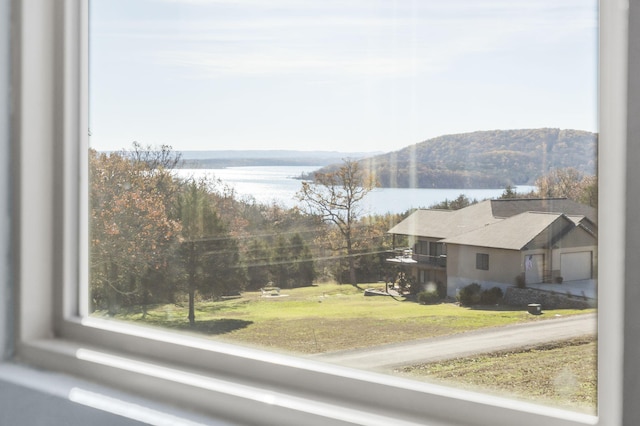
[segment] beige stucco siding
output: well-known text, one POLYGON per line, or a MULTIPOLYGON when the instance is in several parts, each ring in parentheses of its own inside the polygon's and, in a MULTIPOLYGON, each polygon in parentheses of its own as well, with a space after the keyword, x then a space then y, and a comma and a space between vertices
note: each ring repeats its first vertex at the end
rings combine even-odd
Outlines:
POLYGON ((584 229, 580 227, 575 227, 560 241, 555 244, 556 247, 563 248, 575 248, 579 247, 581 248, 594 246, 596 241, 595 237, 584 229))
POLYGON ((566 222, 559 221, 534 238, 531 242, 526 245, 526 249, 530 250, 544 248, 548 248, 552 243, 555 248, 563 248, 593 246, 596 240, 596 238, 582 227, 568 226, 566 222))
POLYGON ((498 286, 504 288, 514 284, 516 278, 523 270, 523 257, 521 251, 449 244, 447 248, 447 282, 448 294, 454 296, 457 290, 469 284, 474 282, 486 287, 498 286), (489 266, 488 270, 476 269, 476 253, 489 254, 489 266))
POLYGON ((546 248, 550 246, 557 239, 561 236, 570 232, 570 230, 575 228, 575 225, 567 219, 560 218, 553 223, 538 235, 533 238, 526 246, 526 249, 531 250, 546 248))
POLYGON ((581 245, 587 241, 593 244, 593 236, 590 240, 583 240, 584 234, 580 233, 574 235, 568 235, 566 241, 563 239, 563 248, 529 250, 521 251, 448 244, 447 267, 447 280, 448 294, 454 297, 458 289, 475 282, 486 288, 497 286, 504 289, 515 284, 516 277, 525 272, 525 261, 527 255, 541 255, 543 259, 543 265, 541 277, 551 283, 561 275, 562 254, 590 252, 592 256, 592 263, 580 265, 580 268, 587 267, 591 270, 563 272, 568 275, 588 278, 593 276, 596 259, 596 245, 581 245), (476 268, 476 253, 489 254, 489 270, 484 270, 476 268))

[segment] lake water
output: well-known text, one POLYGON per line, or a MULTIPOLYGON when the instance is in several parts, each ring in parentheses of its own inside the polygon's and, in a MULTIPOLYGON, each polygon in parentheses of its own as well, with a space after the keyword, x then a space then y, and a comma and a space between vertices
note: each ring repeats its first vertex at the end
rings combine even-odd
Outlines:
MULTIPOLYGON (((258 166, 256 167, 231 167, 223 169, 175 169, 176 174, 181 177, 193 177, 197 178, 205 176, 213 177, 234 188, 237 194, 241 196, 249 196, 261 203, 269 203, 276 202, 287 207, 295 207, 298 203, 294 195, 301 189, 301 181, 294 178, 304 173, 312 172, 322 166, 258 166)), ((404 188, 375 188, 365 199, 363 205, 363 213, 369 214, 402 213, 412 208, 425 208, 445 200, 453 200, 463 193, 470 199, 480 200, 499 197, 503 192, 505 188, 493 189, 426 189, 404 188)), ((530 186, 517 187, 518 192, 529 192, 534 188, 530 186)))

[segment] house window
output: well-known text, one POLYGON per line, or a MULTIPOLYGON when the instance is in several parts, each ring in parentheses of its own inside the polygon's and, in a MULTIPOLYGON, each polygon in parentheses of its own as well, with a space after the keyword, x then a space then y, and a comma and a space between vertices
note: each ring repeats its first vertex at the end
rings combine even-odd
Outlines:
POLYGON ((480 253, 476 253, 476 269, 483 270, 489 270, 489 254, 480 253))
POLYGON ((429 254, 429 243, 425 241, 420 241, 420 254, 424 254, 425 255, 429 254))
POLYGON ((445 247, 443 243, 435 242, 429 242, 429 255, 435 257, 441 256, 445 254, 445 247))
POLYGON ((419 241, 418 244, 419 249, 417 254, 428 255, 429 253, 428 251, 430 243, 429 243, 425 241, 419 241))

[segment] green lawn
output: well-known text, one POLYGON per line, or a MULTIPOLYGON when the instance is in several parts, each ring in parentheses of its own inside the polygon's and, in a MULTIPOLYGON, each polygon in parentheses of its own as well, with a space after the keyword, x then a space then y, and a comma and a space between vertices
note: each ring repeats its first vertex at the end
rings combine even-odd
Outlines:
MULTIPOLYGON (((262 297, 261 292, 246 292, 240 298, 214 302, 203 302, 196 305, 196 328, 190 329, 187 318, 187 306, 167 305, 151 307, 144 319, 140 311, 133 311, 116 317, 123 320, 198 333, 213 338, 299 354, 307 354, 364 347, 463 332, 485 327, 497 326, 589 312, 594 310, 563 310, 547 311, 541 316, 530 315, 523 309, 499 307, 487 307, 483 309, 463 308, 451 303, 444 303, 437 305, 422 305, 399 298, 380 296, 365 297, 359 289, 349 285, 322 284, 316 286, 294 289, 282 289, 280 297, 262 297)), ((374 287, 377 285, 361 285, 361 287, 374 287)))
MULTIPOLYGON (((349 285, 322 284, 317 286, 294 289, 282 289, 280 297, 262 297, 261 292, 246 292, 239 298, 213 302, 202 302, 196 305, 196 328, 189 328, 186 305, 164 305, 150 307, 144 318, 140 310, 132 310, 115 318, 142 324, 174 329, 220 340, 297 354, 309 354, 365 347, 464 332, 480 328, 543 320, 556 317, 586 313, 596 310, 550 310, 539 316, 530 315, 525 309, 496 306, 470 309, 448 303, 421 305, 410 300, 381 296, 364 297, 360 290, 349 285)), ((593 337, 520 350, 408 367, 395 373, 417 379, 449 384, 459 387, 540 402, 591 413, 595 412, 596 390, 596 344, 593 337)))

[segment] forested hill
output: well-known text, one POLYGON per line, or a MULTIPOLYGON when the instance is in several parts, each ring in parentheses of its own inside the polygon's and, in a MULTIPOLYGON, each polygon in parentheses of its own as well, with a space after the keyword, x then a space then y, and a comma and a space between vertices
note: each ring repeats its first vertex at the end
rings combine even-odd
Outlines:
POLYGON ((376 156, 360 161, 365 168, 375 174, 382 187, 463 188, 501 188, 507 185, 532 185, 538 177, 545 174, 551 169, 572 167, 591 175, 595 174, 597 134, 584 131, 543 128, 539 129, 482 131, 470 133, 441 136, 386 154, 376 156))

